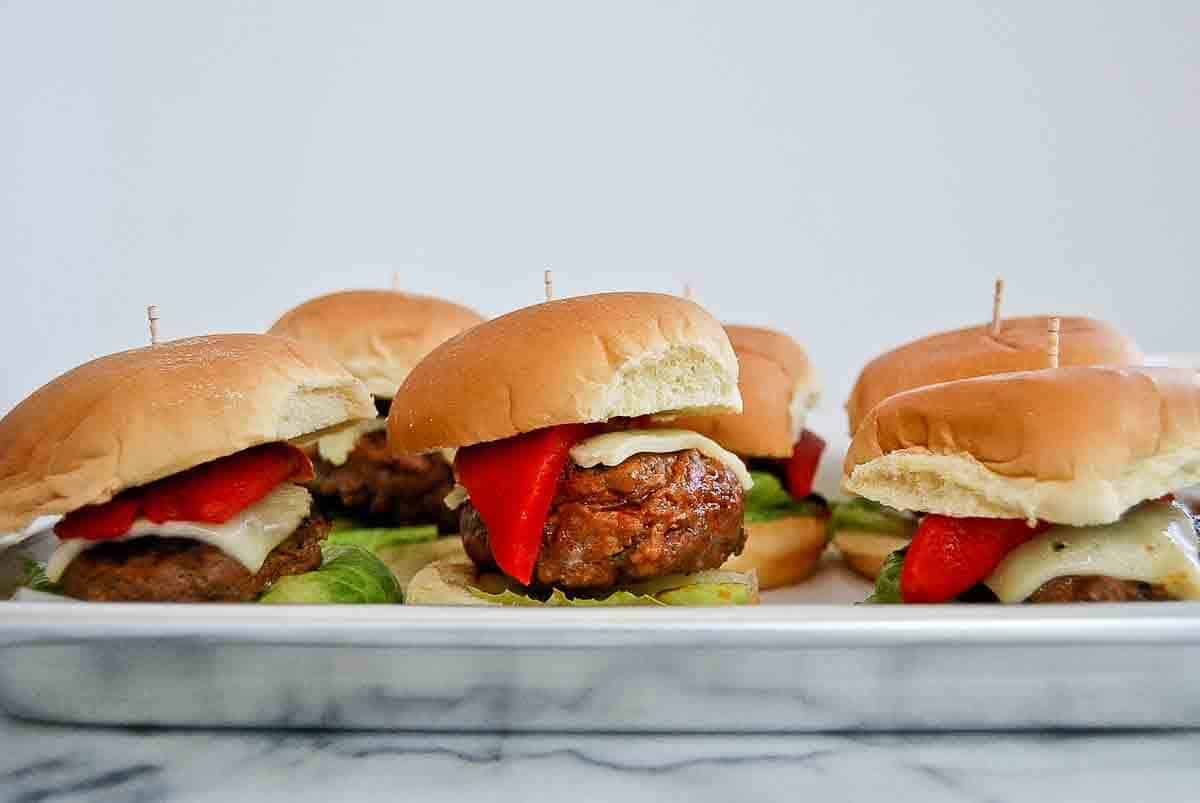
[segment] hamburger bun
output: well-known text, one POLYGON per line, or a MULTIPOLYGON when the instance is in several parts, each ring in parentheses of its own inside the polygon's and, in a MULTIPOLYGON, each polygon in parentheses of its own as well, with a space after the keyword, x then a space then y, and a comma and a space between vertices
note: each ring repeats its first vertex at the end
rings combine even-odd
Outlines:
POLYGON ((722 569, 747 573, 753 570, 757 572, 760 588, 765 590, 792 585, 800 582, 812 574, 827 544, 826 518, 814 516, 789 516, 766 522, 746 522, 747 539, 741 554, 730 558, 722 565, 722 569))
POLYGON ((722 326, 698 305, 675 296, 643 293, 608 293, 556 300, 524 308, 481 324, 440 345, 410 373, 393 400, 388 422, 389 441, 394 452, 411 454, 493 441, 549 426, 664 413, 705 411, 740 412, 737 360, 722 326))
POLYGON ((851 569, 860 575, 870 580, 875 580, 888 556, 893 552, 910 544, 910 539, 900 536, 863 530, 840 530, 834 535, 833 544, 851 569))
POLYGON ((332 293, 310 300, 285 313, 270 329, 268 333, 322 346, 364 384, 373 396, 390 399, 413 367, 440 343, 485 320, 479 314, 463 306, 437 298, 386 290, 362 290, 332 293))
MULTIPOLYGON (((933 335, 909 343, 878 356, 863 369, 846 404, 850 435, 854 434, 872 408, 884 399, 910 389, 955 380, 1001 373, 1041 369, 1047 367, 1045 349, 1049 316, 1034 316, 1003 319, 999 336, 992 337, 990 325, 969 327, 933 335)), ((1060 365, 1139 365, 1144 359, 1136 344, 1108 323, 1084 317, 1061 317, 1060 365)))
POLYGON ((291 440, 344 422, 376 416, 374 404, 363 385, 323 351, 283 338, 254 334, 227 334, 179 340, 102 357, 65 373, 33 393, 0 421, 0 531, 19 530, 38 516, 64 514, 89 504, 104 503, 126 488, 139 486, 262 443, 291 440))
POLYGON ((807 414, 819 396, 819 390, 807 352, 794 340, 781 332, 755 327, 730 325, 725 327, 739 363, 739 388, 743 401, 743 413, 688 418, 671 422, 669 426, 696 431, 714 440, 725 448, 741 456, 763 458, 789 458, 804 427, 807 414))
POLYGON ((1077 526, 1111 523, 1135 504, 1200 481, 1200 375, 1190 369, 1112 366, 1063 368, 1005 374, 954 381, 906 391, 886 399, 870 412, 852 441, 843 466, 844 489, 895 508, 957 516, 1036 519, 1077 526))

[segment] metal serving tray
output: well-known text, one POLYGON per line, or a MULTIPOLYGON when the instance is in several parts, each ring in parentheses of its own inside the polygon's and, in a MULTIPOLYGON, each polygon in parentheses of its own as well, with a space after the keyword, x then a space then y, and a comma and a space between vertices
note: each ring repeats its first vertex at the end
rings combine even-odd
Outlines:
POLYGON ((690 731, 767 731, 849 729, 1171 727, 1200 725, 1200 604, 910 607, 773 604, 741 609, 670 609, 556 610, 395 607, 303 607, 94 604, 0 602, 0 706, 12 715, 51 721, 112 724, 448 730, 690 731))

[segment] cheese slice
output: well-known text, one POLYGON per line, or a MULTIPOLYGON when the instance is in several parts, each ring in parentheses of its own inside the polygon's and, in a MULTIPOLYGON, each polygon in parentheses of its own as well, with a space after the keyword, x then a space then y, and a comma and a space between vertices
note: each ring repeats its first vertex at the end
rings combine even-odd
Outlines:
POLYGON ((708 438, 695 432, 678 429, 644 430, 635 429, 607 433, 581 441, 570 450, 570 456, 577 465, 586 468, 598 465, 617 466, 635 454, 644 453, 663 454, 695 449, 705 456, 722 463, 730 469, 738 479, 745 491, 753 487, 753 481, 743 462, 735 455, 708 438))
POLYGON ((361 421, 351 426, 341 428, 318 439, 317 444, 317 450, 320 457, 327 462, 335 466, 344 465, 358 441, 363 435, 383 429, 386 425, 386 418, 378 417, 361 421))
POLYGON ((444 497, 444 505, 450 510, 456 510, 469 499, 469 493, 465 487, 460 484, 455 484, 451 491, 444 497))
POLYGON ((1178 506, 1160 502, 1147 502, 1133 509, 1115 523, 1088 527, 1055 526, 1012 551, 984 582, 1003 603, 1023 602, 1047 581, 1069 575, 1106 576, 1161 585, 1173 599, 1200 600, 1200 561, 1195 527, 1190 516, 1178 506))
POLYGON ((175 521, 158 524, 143 518, 136 521, 128 533, 120 538, 95 541, 80 539, 62 540, 46 565, 46 577, 52 582, 58 582, 65 570, 76 557, 87 549, 101 544, 126 541, 141 537, 151 536, 187 538, 214 546, 243 565, 250 573, 258 573, 270 553, 293 533, 311 511, 312 497, 306 489, 290 483, 284 483, 267 496, 222 524, 175 521))

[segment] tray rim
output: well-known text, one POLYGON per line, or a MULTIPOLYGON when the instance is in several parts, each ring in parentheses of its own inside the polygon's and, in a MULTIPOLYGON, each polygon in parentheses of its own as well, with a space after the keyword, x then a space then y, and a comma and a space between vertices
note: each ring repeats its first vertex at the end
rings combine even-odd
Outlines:
POLYGON ((599 649, 623 646, 794 649, 846 648, 1025 646, 1200 645, 1200 602, 1026 606, 851 606, 835 604, 784 604, 739 608, 541 610, 421 606, 276 606, 127 603, 8 602, 0 607, 0 649, 39 644, 132 640, 198 641, 269 646, 386 647, 530 649, 599 649))

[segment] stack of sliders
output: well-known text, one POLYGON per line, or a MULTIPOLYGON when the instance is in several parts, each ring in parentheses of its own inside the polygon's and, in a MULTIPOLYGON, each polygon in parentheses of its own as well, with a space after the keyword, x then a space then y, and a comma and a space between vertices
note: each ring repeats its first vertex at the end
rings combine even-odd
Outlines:
POLYGON ((758 327, 727 325, 726 330, 739 363, 739 388, 743 401, 743 413, 681 419, 660 425, 690 430, 707 436, 748 464, 754 484, 746 496, 745 527, 748 539, 741 554, 728 560, 723 568, 738 571, 756 571, 762 590, 797 584, 810 576, 827 544, 826 524, 830 510, 824 499, 813 493, 813 481, 825 444, 821 438, 805 428, 806 417, 820 395, 809 357, 799 343, 782 333, 758 327))
POLYGON ((405 454, 388 450, 385 421, 394 396, 412 368, 441 343, 484 320, 471 309, 438 298, 387 290, 342 291, 312 299, 288 311, 268 331, 325 350, 366 386, 374 398, 377 415, 352 427, 323 436, 308 445, 316 475, 307 485, 324 511, 331 516, 338 531, 337 541, 369 547, 392 568, 403 588, 418 568, 439 557, 462 553, 455 538, 438 538, 438 534, 457 534, 457 515, 443 504, 454 485, 451 451, 436 451, 425 454, 405 454))
MULTIPOLYGON (((950 381, 1045 367, 1048 315, 1002 319, 998 317, 989 325, 974 326, 932 335, 888 351, 868 363, 859 376, 846 405, 850 433, 853 437, 878 403, 904 391, 950 381)), ((888 555, 907 544, 917 524, 912 514, 898 511, 860 497, 836 506, 830 524, 834 544, 851 568, 874 581, 888 555)), ((1141 364, 1142 355, 1135 343, 1108 323, 1083 317, 1065 317, 1061 319, 1060 365, 1067 366, 1141 364)))
POLYGON ((408 590, 409 603, 478 605, 729 604, 757 602, 756 577, 719 568, 744 545, 744 494, 753 484, 744 463, 711 439, 690 430, 648 428, 654 418, 739 412, 738 364, 722 325, 697 305, 673 296, 639 293, 610 293, 545 302, 478 325, 438 347, 410 373, 394 399, 388 422, 390 445, 400 454, 456 448, 455 471, 460 484, 448 502, 458 510, 467 558, 434 562, 414 576, 408 590))
POLYGON ((340 602, 397 600, 390 573, 371 555, 358 550, 322 554, 328 527, 303 484, 313 478, 312 464, 294 441, 375 416, 375 408, 364 386, 324 353, 282 338, 251 334, 201 337, 158 344, 93 360, 49 382, 0 419, 0 531, 21 530, 37 517, 63 514, 54 530, 60 541, 36 586, 86 601, 245 602, 276 594, 276 601, 340 602), (283 592, 294 580, 302 593, 295 600, 283 592))
POLYGON ((1171 499, 1172 490, 1200 481, 1200 375, 1189 369, 1084 366, 1027 371, 946 382, 893 395, 874 407, 859 427, 843 465, 846 489, 885 505, 921 516, 911 544, 890 556, 877 581, 874 601, 917 603, 962 601, 1037 602, 1168 600, 1200 600, 1200 571, 1195 524, 1187 511, 1171 499))

